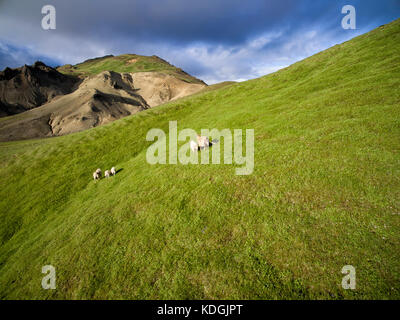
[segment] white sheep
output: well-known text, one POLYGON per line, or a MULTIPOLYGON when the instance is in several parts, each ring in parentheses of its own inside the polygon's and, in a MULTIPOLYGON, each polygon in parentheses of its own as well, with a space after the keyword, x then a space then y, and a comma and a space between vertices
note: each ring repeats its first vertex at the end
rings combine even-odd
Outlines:
POLYGON ((105 172, 105 177, 108 178, 110 177, 110 172, 111 171, 107 170, 105 172))
POLYGON ((197 143, 193 141, 190 141, 190 149, 194 152, 198 151, 198 147, 199 148, 197 143))
POLYGON ((98 169, 93 173, 93 176, 94 180, 99 180, 101 177, 101 171, 102 170, 98 169))
POLYGON ((209 138, 204 136, 197 135, 197 139, 199 148, 202 149, 210 146, 209 138))
POLYGON ((116 172, 116 171, 115 167, 112 167, 110 171, 111 175, 115 176, 116 172))

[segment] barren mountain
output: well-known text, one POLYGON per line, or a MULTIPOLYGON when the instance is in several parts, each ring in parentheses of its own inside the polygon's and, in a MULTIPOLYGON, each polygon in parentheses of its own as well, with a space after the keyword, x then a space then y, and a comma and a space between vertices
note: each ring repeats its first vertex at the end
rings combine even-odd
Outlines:
POLYGON ((0 141, 4 141, 63 135, 92 128, 149 108, 149 106, 141 96, 135 93, 131 74, 121 74, 114 72, 105 71, 97 75, 86 78, 80 85, 78 89, 71 93, 66 95, 57 97, 42 106, 11 117, 4 118, 0 120, 0 141))
POLYGON ((19 113, 39 106, 51 100, 56 96, 63 95, 71 92, 75 89, 75 85, 80 81, 76 76, 65 75, 46 65, 41 62, 37 62, 31 66, 26 65, 22 67, 14 69, 7 68, 0 72, 0 117, 19 113))
POLYGON ((140 72, 132 74, 132 76, 137 93, 143 97, 151 107, 153 107, 169 101, 175 100, 182 97, 198 92, 206 86, 200 83, 188 83, 171 75, 159 72, 140 72))

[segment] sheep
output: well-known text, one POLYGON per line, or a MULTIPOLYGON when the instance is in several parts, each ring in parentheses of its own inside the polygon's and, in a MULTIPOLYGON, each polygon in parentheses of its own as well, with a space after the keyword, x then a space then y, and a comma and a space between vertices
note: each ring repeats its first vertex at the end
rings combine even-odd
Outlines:
POLYGON ((110 171, 111 175, 115 176, 116 172, 115 167, 112 167, 110 171))
POLYGON ((98 180, 101 179, 101 171, 102 170, 98 169, 93 173, 93 176, 94 180, 98 180))
POLYGON ((197 135, 197 139, 199 148, 202 149, 210 146, 209 138, 204 136, 197 135))
POLYGON ((107 170, 105 172, 105 178, 109 178, 110 176, 110 172, 111 171, 107 170))
POLYGON ((199 147, 197 143, 193 141, 190 141, 190 149, 194 152, 198 151, 199 149, 199 147))

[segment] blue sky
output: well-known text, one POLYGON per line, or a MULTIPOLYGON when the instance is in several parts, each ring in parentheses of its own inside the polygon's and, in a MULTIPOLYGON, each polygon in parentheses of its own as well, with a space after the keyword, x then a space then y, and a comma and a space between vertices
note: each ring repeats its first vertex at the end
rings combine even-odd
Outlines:
POLYGON ((350 0, 346 1, 338 0, 205 0, 200 1, 186 0, 55 0, 0 0, 0 69, 28 64, 41 60, 53 66, 68 63, 75 64, 89 58, 111 54, 133 53, 159 56, 210 84, 228 80, 240 81, 258 77, 275 71, 320 51, 364 33, 400 17, 400 0, 350 0), (41 26, 41 7, 50 3, 56 7, 57 30, 43 30, 41 26), (349 4, 356 8, 357 30, 345 30, 341 27, 342 7, 349 4))

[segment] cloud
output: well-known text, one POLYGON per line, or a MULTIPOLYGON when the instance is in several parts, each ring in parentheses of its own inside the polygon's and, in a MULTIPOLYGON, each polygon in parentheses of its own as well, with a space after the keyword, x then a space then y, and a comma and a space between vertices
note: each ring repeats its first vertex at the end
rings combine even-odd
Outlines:
POLYGON ((4 69, 6 66, 12 68, 20 67, 21 65, 26 64, 30 65, 39 60, 44 62, 49 65, 53 65, 54 66, 60 64, 60 61, 54 59, 50 57, 47 57, 42 55, 38 55, 32 54, 32 51, 28 48, 15 46, 4 43, 0 40, 0 70, 4 69))
POLYGON ((400 12, 399 0, 388 0, 381 2, 370 0, 352 0, 357 10, 357 30, 342 30, 341 25, 341 8, 349 1, 311 0, 282 0, 278 1, 258 0, 244 1, 240 0, 205 0, 199 1, 177 0, 95 0, 21 0, 17 1, 3 0, 0 4, 0 42, 9 49, 0 51, 0 69, 9 64, 24 64, 36 57, 43 57, 56 63, 77 63, 89 58, 111 54, 133 53, 149 55, 158 55, 192 74, 212 83, 225 80, 246 79, 257 77, 292 63, 335 44, 344 41, 398 17, 400 12), (43 30, 41 26, 41 7, 52 3, 57 9, 57 30, 43 30))
POLYGON ((329 32, 323 29, 313 29, 306 32, 302 29, 288 35, 283 28, 282 30, 269 33, 264 33, 257 37, 252 38, 245 42, 237 45, 221 45, 217 46, 206 43, 191 44, 184 48, 180 47, 159 49, 164 51, 165 55, 170 54, 178 64, 192 70, 198 76, 210 84, 228 80, 241 81, 259 77, 269 73, 274 72, 291 64, 314 54, 334 45, 342 40, 335 37, 335 32, 329 32))

